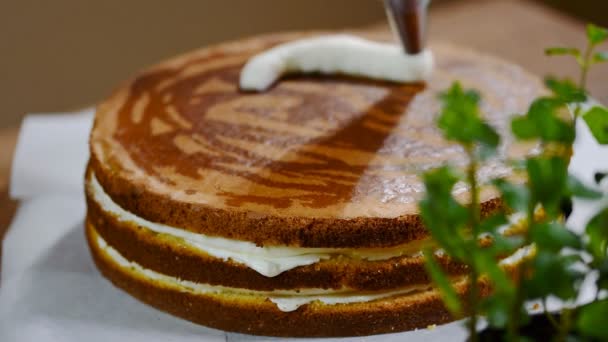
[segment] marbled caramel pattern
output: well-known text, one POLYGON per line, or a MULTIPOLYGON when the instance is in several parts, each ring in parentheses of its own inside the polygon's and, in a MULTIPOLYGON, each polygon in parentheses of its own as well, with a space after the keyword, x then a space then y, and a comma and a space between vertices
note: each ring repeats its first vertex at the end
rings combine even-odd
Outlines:
MULTIPOLYGON (((479 174, 482 180, 512 173, 503 161, 506 155, 522 156, 530 147, 515 146, 507 133, 511 115, 525 111, 531 100, 543 90, 538 81, 518 67, 464 50, 438 44, 433 46, 437 65, 430 83, 404 85, 335 76, 296 76, 284 79, 265 93, 244 93, 238 90, 239 71, 250 56, 279 42, 296 37, 287 35, 264 40, 254 40, 221 45, 182 56, 142 73, 99 107, 91 142, 93 151, 101 161, 146 189, 182 201, 204 204, 214 208, 255 212, 280 216, 343 218, 358 217, 395 217, 416 212, 416 204, 424 190, 419 173, 446 163, 462 166, 467 160, 462 148, 443 139, 434 124, 440 108, 438 94, 456 80, 481 91, 483 98, 482 109, 490 123, 502 132, 504 141, 498 158, 483 164, 479 174)), ((466 197, 466 188, 457 184, 455 194, 466 197)), ((481 199, 486 200, 493 196, 492 191, 484 191, 481 199)))

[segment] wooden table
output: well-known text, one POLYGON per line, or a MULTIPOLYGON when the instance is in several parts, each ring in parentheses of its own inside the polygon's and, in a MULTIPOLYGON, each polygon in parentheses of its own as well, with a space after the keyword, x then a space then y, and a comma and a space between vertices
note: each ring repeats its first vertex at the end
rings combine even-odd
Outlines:
POLYGON ((0 261, 2 256, 2 242, 5 233, 15 212, 17 203, 9 199, 8 194, 8 182, 10 171, 10 167, 14 149, 17 139, 18 129, 14 128, 12 129, 8 129, 0 130, 0 261))
MULTIPOLYGON (((430 35, 433 41, 446 41, 467 46, 496 55, 519 64, 539 75, 554 74, 577 77, 577 66, 572 60, 565 58, 548 58, 543 55, 543 48, 550 46, 582 46, 584 42, 584 23, 571 18, 530 1, 520 0, 463 0, 442 4, 432 9, 430 21, 430 35)), ((18 130, 17 128, 0 130, 0 242, 4 235, 16 208, 16 203, 8 198, 7 186, 11 161, 18 130)), ((597 67, 589 80, 590 89, 594 96, 604 103, 608 103, 608 65, 597 67)), ((76 104, 79 99, 73 99, 76 104)))

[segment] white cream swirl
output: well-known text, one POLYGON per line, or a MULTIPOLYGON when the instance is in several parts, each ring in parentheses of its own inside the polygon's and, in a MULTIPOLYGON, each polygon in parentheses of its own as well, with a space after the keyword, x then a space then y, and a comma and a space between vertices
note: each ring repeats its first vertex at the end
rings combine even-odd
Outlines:
POLYGON ((282 44, 261 53, 250 59, 241 72, 240 79, 240 87, 244 90, 262 91, 268 88, 284 74, 299 73, 343 74, 397 82, 413 82, 426 80, 430 77, 433 67, 433 56, 429 49, 415 55, 407 55, 399 45, 383 43, 366 40, 355 36, 340 34, 303 39, 282 44))

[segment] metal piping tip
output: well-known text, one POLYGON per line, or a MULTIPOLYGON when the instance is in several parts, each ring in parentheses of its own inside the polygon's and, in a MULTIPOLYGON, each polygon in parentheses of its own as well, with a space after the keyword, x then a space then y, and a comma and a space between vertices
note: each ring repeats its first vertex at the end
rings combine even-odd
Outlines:
POLYGON ((425 49, 427 28, 427 13, 430 0, 384 0, 384 3, 389 23, 393 32, 399 39, 404 49, 407 54, 417 54, 421 52, 425 49))

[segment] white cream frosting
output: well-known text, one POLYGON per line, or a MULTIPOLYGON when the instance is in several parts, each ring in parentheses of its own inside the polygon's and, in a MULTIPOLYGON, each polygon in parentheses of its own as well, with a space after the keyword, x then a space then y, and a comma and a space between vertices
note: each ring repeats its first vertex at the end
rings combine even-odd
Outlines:
MULTIPOLYGON (((265 275, 297 265, 312 263, 333 254, 324 252, 346 251, 342 249, 300 248, 292 247, 259 247, 252 243, 222 238, 209 237, 202 234, 193 233, 148 221, 126 211, 113 202, 93 175, 88 184, 95 200, 103 209, 113 214, 123 221, 132 222, 153 231, 182 238, 184 242, 209 254, 224 259, 230 259, 240 262, 265 275)), ((205 284, 180 279, 147 269, 136 263, 128 260, 108 244, 101 236, 97 235, 95 242, 115 264, 148 279, 160 281, 181 291, 187 291, 199 294, 209 294, 216 293, 260 296, 271 301, 282 311, 287 312, 296 310, 303 305, 318 301, 329 305, 364 302, 431 289, 431 284, 412 286, 395 290, 374 292, 357 292, 347 288, 335 290, 317 289, 259 291, 205 284)), ((532 253, 533 248, 525 246, 511 256, 500 261, 499 265, 513 265, 532 253)), ((383 253, 375 251, 369 255, 377 256, 383 253)), ((436 254, 441 254, 443 250, 437 250, 436 254)))
POLYGON ((261 53, 250 59, 241 71, 240 80, 240 89, 262 91, 268 88, 279 79, 282 75, 290 73, 312 73, 333 74, 337 73, 398 82, 413 82, 426 80, 430 77, 433 67, 433 56, 429 49, 414 55, 405 54, 400 46, 393 44, 383 43, 366 40, 355 36, 340 34, 304 39, 282 44, 261 53))
POLYGON ((319 248, 268 246, 260 247, 251 242, 235 240, 226 238, 209 236, 149 221, 125 210, 113 201, 106 192, 93 174, 89 180, 88 185, 92 198, 105 211, 115 216, 119 221, 130 222, 154 232, 180 238, 185 244, 194 249, 223 260, 231 260, 245 265, 263 275, 269 277, 273 277, 285 271, 301 266, 309 265, 339 255, 370 260, 384 260, 404 255, 413 256, 421 254, 422 248, 431 245, 430 240, 417 241, 406 245, 387 248, 319 248))
POLYGON ((511 255, 501 260, 499 263, 500 266, 512 266, 517 264, 524 259, 530 257, 534 254, 536 250, 534 245, 527 245, 518 249, 511 255))
POLYGON ((362 302, 367 302, 383 298, 420 291, 428 290, 432 288, 431 284, 412 286, 395 290, 366 293, 353 292, 347 289, 337 290, 314 289, 292 290, 259 291, 198 283, 180 279, 147 269, 136 263, 128 260, 108 244, 101 236, 97 235, 95 241, 100 249, 104 251, 106 256, 122 268, 135 273, 141 277, 161 282, 165 285, 176 288, 181 291, 199 294, 224 294, 251 295, 269 299, 282 311, 288 312, 297 310, 300 306, 318 301, 329 305, 362 302))

